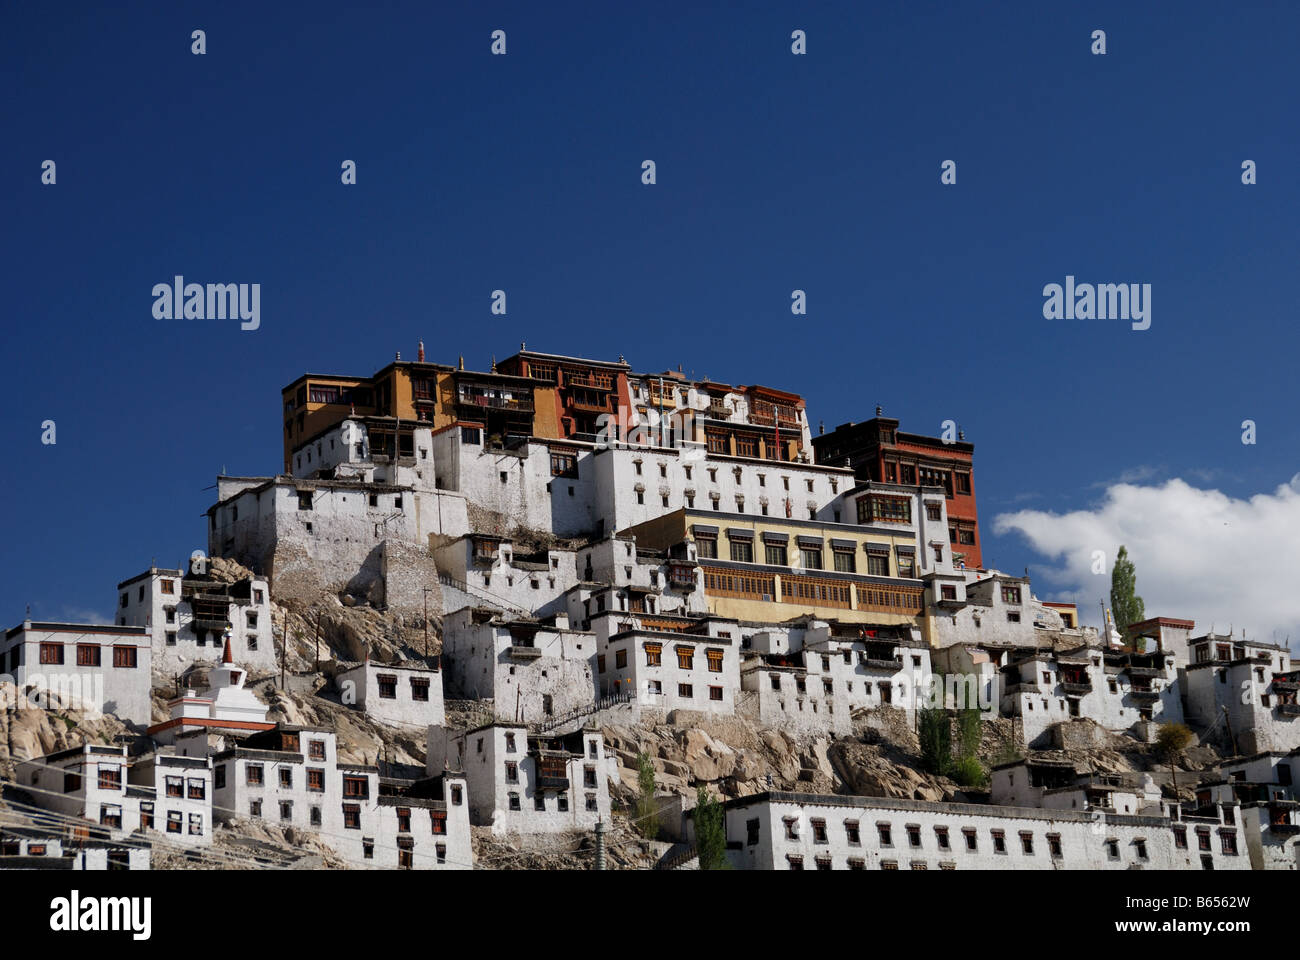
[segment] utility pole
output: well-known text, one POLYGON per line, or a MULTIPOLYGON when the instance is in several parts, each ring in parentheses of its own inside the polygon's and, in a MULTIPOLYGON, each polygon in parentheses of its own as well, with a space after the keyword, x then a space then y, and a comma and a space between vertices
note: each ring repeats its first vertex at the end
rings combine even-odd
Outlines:
POLYGON ((602 871, 606 869, 605 860, 605 826, 602 820, 598 820, 595 826, 595 860, 594 869, 598 871, 602 871))
POLYGON ((286 683, 285 676, 287 652, 288 632, 288 612, 286 608, 283 622, 282 633, 281 662, 281 678, 280 687, 282 691, 285 690, 286 683))
POLYGON ((1232 732, 1228 707, 1225 704, 1222 708, 1225 721, 1225 725, 1230 739, 1230 742, 1234 757, 1238 755, 1234 736, 1232 732))
POLYGON ((315 645, 315 671, 319 672, 320 668, 319 649, 321 612, 318 608, 315 626, 314 647, 315 645))
POLYGON ((423 588, 424 614, 424 656, 427 663, 429 656, 428 612, 427 597, 429 589, 427 586, 423 588))

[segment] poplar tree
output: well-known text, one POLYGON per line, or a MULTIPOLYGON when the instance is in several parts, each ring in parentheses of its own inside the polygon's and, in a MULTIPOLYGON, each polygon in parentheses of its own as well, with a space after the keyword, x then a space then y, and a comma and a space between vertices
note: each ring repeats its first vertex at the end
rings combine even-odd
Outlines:
POLYGON ((1120 546, 1112 572, 1112 581, 1110 595, 1111 610, 1115 621, 1115 626, 1122 634, 1126 632, 1127 628, 1146 619, 1143 600, 1136 592, 1136 571, 1125 546, 1120 546))

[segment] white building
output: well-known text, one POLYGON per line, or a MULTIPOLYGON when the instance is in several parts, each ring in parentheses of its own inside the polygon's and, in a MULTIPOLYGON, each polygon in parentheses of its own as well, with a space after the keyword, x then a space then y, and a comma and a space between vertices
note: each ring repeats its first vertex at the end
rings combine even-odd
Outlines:
POLYGON ((741 668, 741 688, 754 696, 759 720, 799 733, 851 732, 853 712, 887 705, 904 711, 911 724, 918 705, 924 705, 932 675, 929 648, 921 641, 915 628, 900 626, 866 626, 805 619, 789 627, 775 627, 755 633, 749 640, 749 653, 741 668))
POLYGON ((1189 641, 1190 661, 1181 672, 1188 721, 1200 729, 1203 737, 1233 748, 1234 753, 1251 754, 1267 751, 1289 751, 1300 747, 1300 705, 1297 701, 1300 673, 1293 670, 1288 648, 1212 633, 1189 641))
POLYGON ((33 827, 9 826, 0 829, 0 870, 59 870, 82 871, 121 870, 149 870, 151 865, 151 849, 146 841, 126 839, 117 842, 68 837, 66 827, 55 818, 46 821, 38 815, 31 818, 33 827))
POLYGON ((737 621, 711 616, 689 618, 607 610, 593 615, 590 622, 597 641, 596 680, 602 697, 633 695, 642 707, 666 714, 674 710, 690 710, 727 715, 734 714, 740 686, 740 638, 737 621))
POLYGON ((351 418, 294 451, 295 477, 218 477, 218 500, 209 510, 209 554, 229 557, 275 580, 280 591, 299 582, 313 589, 345 589, 391 607, 419 607, 424 586, 438 591, 436 569, 431 558, 417 569, 410 568, 419 555, 392 545, 390 541, 426 552, 438 538, 463 536, 470 530, 464 494, 437 489, 430 428, 418 426, 402 437, 412 445, 384 456, 369 449, 369 432, 375 428, 374 418, 351 418), (408 562, 396 565, 387 554, 395 550, 408 562), (360 438, 346 446, 343 439, 360 438))
POLYGON ((1199 806, 1208 807, 1216 802, 1233 801, 1240 803, 1247 849, 1254 869, 1293 870, 1300 868, 1300 806, 1294 789, 1300 772, 1300 754, 1292 753, 1270 752, 1225 761, 1221 764, 1222 778, 1203 780, 1196 789, 1199 806))
POLYGON ((560 614, 549 623, 521 618, 507 620, 494 610, 468 607, 444 616, 441 659, 446 695, 454 699, 492 700, 498 716, 526 723, 564 715, 594 704, 596 692, 593 669, 598 650, 596 637, 590 633, 568 629, 566 616, 560 614))
MULTIPOLYGON (((440 574, 448 577, 478 605, 493 605, 544 616, 565 610, 564 594, 577 583, 574 551, 555 549, 545 550, 527 556, 507 537, 476 533, 440 545, 434 552, 440 574)), ((447 607, 454 609, 449 600, 447 607)))
POLYGON ((728 860, 734 868, 769 870, 928 870, 994 870, 1249 869, 1249 858, 1212 844, 1209 851, 1199 850, 1201 823, 1177 824, 1169 818, 934 802, 899 799, 781 793, 766 793, 726 801, 723 806, 728 860), (1198 850, 1178 848, 1178 827, 1193 827, 1198 850))
POLYGON ((142 726, 151 720, 151 642, 145 628, 26 621, 6 632, 0 648, 0 673, 8 673, 19 691, 34 690, 46 695, 32 697, 38 707, 54 702, 89 711, 113 714, 126 723, 142 726))
POLYGON ((597 821, 609 822, 610 812, 608 789, 609 768, 602 735, 596 730, 583 729, 562 737, 530 734, 526 725, 495 723, 460 733, 441 727, 429 727, 426 768, 431 775, 447 767, 463 770, 468 785, 471 822, 477 825, 491 825, 496 831, 526 834, 593 830, 597 821))
POLYGON ((472 859, 465 781, 456 774, 443 773, 434 781, 381 781, 378 767, 339 762, 335 734, 330 730, 282 725, 270 731, 255 734, 213 756, 215 806, 219 821, 247 819, 314 832, 352 866, 412 869, 471 869, 472 859))
POLYGON ((212 774, 209 760, 158 754, 133 761, 124 746, 87 744, 19 763, 16 769, 17 783, 30 797, 33 805, 67 817, 81 818, 96 827, 85 830, 84 837, 104 841, 119 841, 139 831, 156 831, 169 843, 184 847, 206 846, 212 842, 212 774))
POLYGON ((1183 713, 1173 651, 1125 652, 1082 646, 1068 650, 1041 649, 1034 651, 1019 650, 1010 653, 1002 670, 1001 713, 1019 720, 1025 745, 1044 747, 1055 724, 1081 718, 1091 719, 1111 732, 1126 731, 1147 720, 1155 723, 1182 722, 1183 713))
POLYGON ((439 670, 410 663, 385 664, 368 661, 337 672, 334 679, 343 703, 356 708, 377 721, 387 724, 425 727, 431 724, 442 725, 445 721, 442 675, 439 670))
POLYGON ((171 678, 198 663, 219 661, 227 638, 236 661, 248 670, 266 673, 279 669, 273 636, 269 585, 264 579, 253 577, 229 584, 191 573, 155 567, 118 585, 117 624, 147 627, 152 641, 152 670, 160 677, 171 678))
POLYGON ((128 769, 128 791, 138 788, 142 792, 139 798, 141 826, 164 834, 168 841, 187 846, 211 845, 213 828, 212 801, 212 764, 210 758, 187 756, 158 752, 137 760, 128 769))

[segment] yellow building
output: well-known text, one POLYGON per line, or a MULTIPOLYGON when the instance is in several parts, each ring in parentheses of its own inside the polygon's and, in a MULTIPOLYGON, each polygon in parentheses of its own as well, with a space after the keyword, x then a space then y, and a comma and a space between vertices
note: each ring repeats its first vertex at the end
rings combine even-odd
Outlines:
POLYGON ((705 596, 710 613, 743 621, 780 622, 803 616, 838 619, 842 622, 919 625, 923 602, 923 586, 916 577, 916 543, 913 533, 888 534, 851 525, 699 510, 681 509, 620 532, 636 539, 637 546, 681 556, 691 543, 702 571, 705 596))

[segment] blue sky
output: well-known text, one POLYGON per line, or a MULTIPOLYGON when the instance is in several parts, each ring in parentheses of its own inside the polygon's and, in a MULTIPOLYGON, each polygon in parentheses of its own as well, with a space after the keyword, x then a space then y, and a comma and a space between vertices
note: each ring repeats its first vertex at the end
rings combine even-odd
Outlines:
MULTIPOLYGON (((1 37, 6 324, 9 458, 0 478, 3 617, 110 616, 117 581, 206 546, 203 519, 216 473, 269 474, 280 465, 279 388, 305 371, 368 374, 424 338, 430 359, 482 368, 519 347, 605 358, 803 392, 815 427, 868 418, 878 402, 910 431, 932 433, 954 418, 974 443, 985 560, 1096 602, 1106 585, 1076 582, 1045 551, 1087 548, 993 527, 1005 511, 1093 511, 1120 477, 1155 486, 1175 477, 1238 500, 1272 492, 1295 475, 1300 429, 1294 416, 1297 94, 1293 49, 1300 9, 1291 4, 962 4, 886 4, 665 4, 374 4, 265 9, 266 4, 7 5, 1 37), (260 282, 262 328, 244 333, 234 321, 154 320, 150 289, 179 273, 196 282, 260 282), (1152 328, 1136 333, 1123 320, 1045 321, 1041 288, 1070 274, 1082 281, 1151 283, 1152 328), (489 294, 507 290, 508 316, 491 317, 489 294), (790 315, 790 292, 807 291, 808 316, 790 315), (507 56, 489 55, 491 31, 507 31, 507 56), (808 55, 792 56, 790 32, 807 31, 808 55), (940 185, 940 163, 957 161, 957 185, 940 185), (1092 30, 1107 31, 1107 55, 1090 54, 1092 30), (340 184, 340 163, 357 162, 358 185, 340 184), (206 30, 207 54, 191 55, 191 30, 206 30), (44 419, 57 421, 57 445, 39 443, 44 419), (1243 446, 1240 423, 1255 419, 1259 442, 1243 446), (642 160, 657 162, 657 185, 640 183, 642 160), (1258 163, 1258 185, 1240 183, 1245 159, 1258 163), (40 184, 45 159, 57 161, 57 185, 40 184)), ((1160 586, 1158 614, 1193 615, 1195 584, 1181 593, 1160 586)), ((1209 557, 1190 579, 1221 574, 1209 557)))

